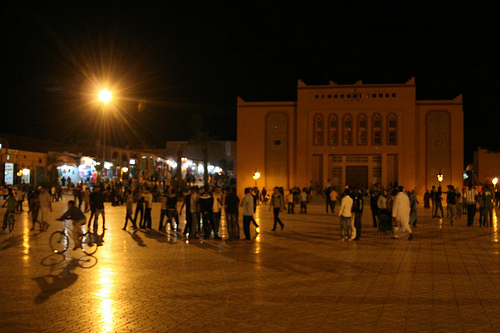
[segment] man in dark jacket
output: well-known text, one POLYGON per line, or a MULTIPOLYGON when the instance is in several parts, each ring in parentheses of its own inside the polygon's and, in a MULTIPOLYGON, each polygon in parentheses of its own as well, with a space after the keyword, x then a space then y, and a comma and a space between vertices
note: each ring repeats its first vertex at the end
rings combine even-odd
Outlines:
POLYGON ((215 230, 215 226, 213 218, 213 208, 214 200, 213 196, 209 190, 208 186, 205 186, 203 192, 200 196, 198 201, 203 224, 204 235, 204 239, 209 239, 211 231, 213 229, 214 239, 221 239, 218 235, 218 231, 215 230))

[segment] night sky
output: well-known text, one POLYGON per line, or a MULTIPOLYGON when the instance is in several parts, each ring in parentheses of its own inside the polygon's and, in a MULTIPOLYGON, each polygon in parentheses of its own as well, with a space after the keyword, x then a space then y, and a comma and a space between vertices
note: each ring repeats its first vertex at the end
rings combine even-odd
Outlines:
POLYGON ((325 6, 324 2, 251 2, 246 7, 238 1, 233 5, 215 1, 134 2, 97 1, 2 1, 1 15, 2 61, 1 70, 3 85, 1 90, 2 116, 0 131, 53 139, 67 142, 99 139, 103 122, 110 141, 121 146, 145 144, 163 148, 166 140, 186 140, 197 130, 207 131, 218 140, 236 140, 236 96, 249 101, 295 100, 298 78, 309 84, 327 84, 329 80, 342 84, 351 84, 361 79, 365 83, 403 83, 412 77, 416 77, 417 99, 450 99, 463 94, 465 121, 465 163, 472 162, 472 151, 479 146, 500 151, 500 143, 496 134, 500 119, 500 85, 498 81, 500 65, 500 37, 495 8, 477 10, 456 8, 398 8, 379 3, 370 6, 357 2, 350 6, 325 6), (102 110, 91 98, 98 86, 107 80, 117 93, 113 106, 102 122, 102 110))

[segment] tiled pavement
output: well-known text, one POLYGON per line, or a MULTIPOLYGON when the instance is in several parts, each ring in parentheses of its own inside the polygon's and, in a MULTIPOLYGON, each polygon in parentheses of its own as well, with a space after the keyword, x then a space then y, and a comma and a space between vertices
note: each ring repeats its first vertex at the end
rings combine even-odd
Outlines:
MULTIPOLYGON (((0 233, 0 332, 381 332, 500 332, 500 250, 497 227, 485 228, 473 227, 465 227, 465 216, 452 227, 447 219, 430 219, 428 210, 420 209, 414 240, 392 240, 389 235, 379 235, 371 226, 369 208, 364 217, 362 239, 358 242, 339 242, 339 218, 324 213, 322 205, 310 205, 308 214, 283 215, 285 230, 271 233, 272 217, 266 206, 259 206, 257 215, 262 231, 256 240, 227 242, 214 240, 185 242, 182 238, 154 231, 131 233, 121 230, 124 213, 124 207, 106 207, 108 225, 103 244, 93 257, 86 257, 79 251, 68 251, 67 256, 51 254, 48 244, 48 235, 63 224, 53 221, 48 233, 30 232, 26 212, 18 215, 14 233, 0 233)), ((64 209, 64 203, 56 203, 53 216, 57 217, 64 209)), ((156 203, 153 212, 154 228, 158 225, 159 207, 156 203)))

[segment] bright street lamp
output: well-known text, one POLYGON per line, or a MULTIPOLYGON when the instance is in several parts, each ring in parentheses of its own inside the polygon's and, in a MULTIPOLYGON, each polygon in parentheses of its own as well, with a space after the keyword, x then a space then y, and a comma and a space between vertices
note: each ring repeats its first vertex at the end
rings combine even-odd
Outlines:
POLYGON ((439 170, 439 172, 437 176, 437 178, 439 182, 439 185, 440 187, 443 180, 444 177, 443 176, 441 172, 441 170, 439 170))
POLYGON ((112 93, 107 89, 103 89, 99 91, 98 96, 98 100, 104 104, 108 104, 112 99, 112 93))
POLYGON ((256 170, 253 175, 252 177, 255 181, 255 187, 257 187, 257 181, 260 177, 261 176, 259 172, 256 170))

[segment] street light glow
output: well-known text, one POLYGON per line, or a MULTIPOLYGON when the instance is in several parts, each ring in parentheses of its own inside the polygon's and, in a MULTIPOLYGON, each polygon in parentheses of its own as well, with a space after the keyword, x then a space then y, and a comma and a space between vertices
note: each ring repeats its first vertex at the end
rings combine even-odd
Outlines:
POLYGON ((112 93, 107 89, 103 89, 99 91, 98 96, 98 100, 105 104, 109 103, 112 99, 112 93))
POLYGON ((492 181, 493 185, 495 185, 495 187, 498 182, 498 178, 496 176, 495 179, 494 177, 492 181))

